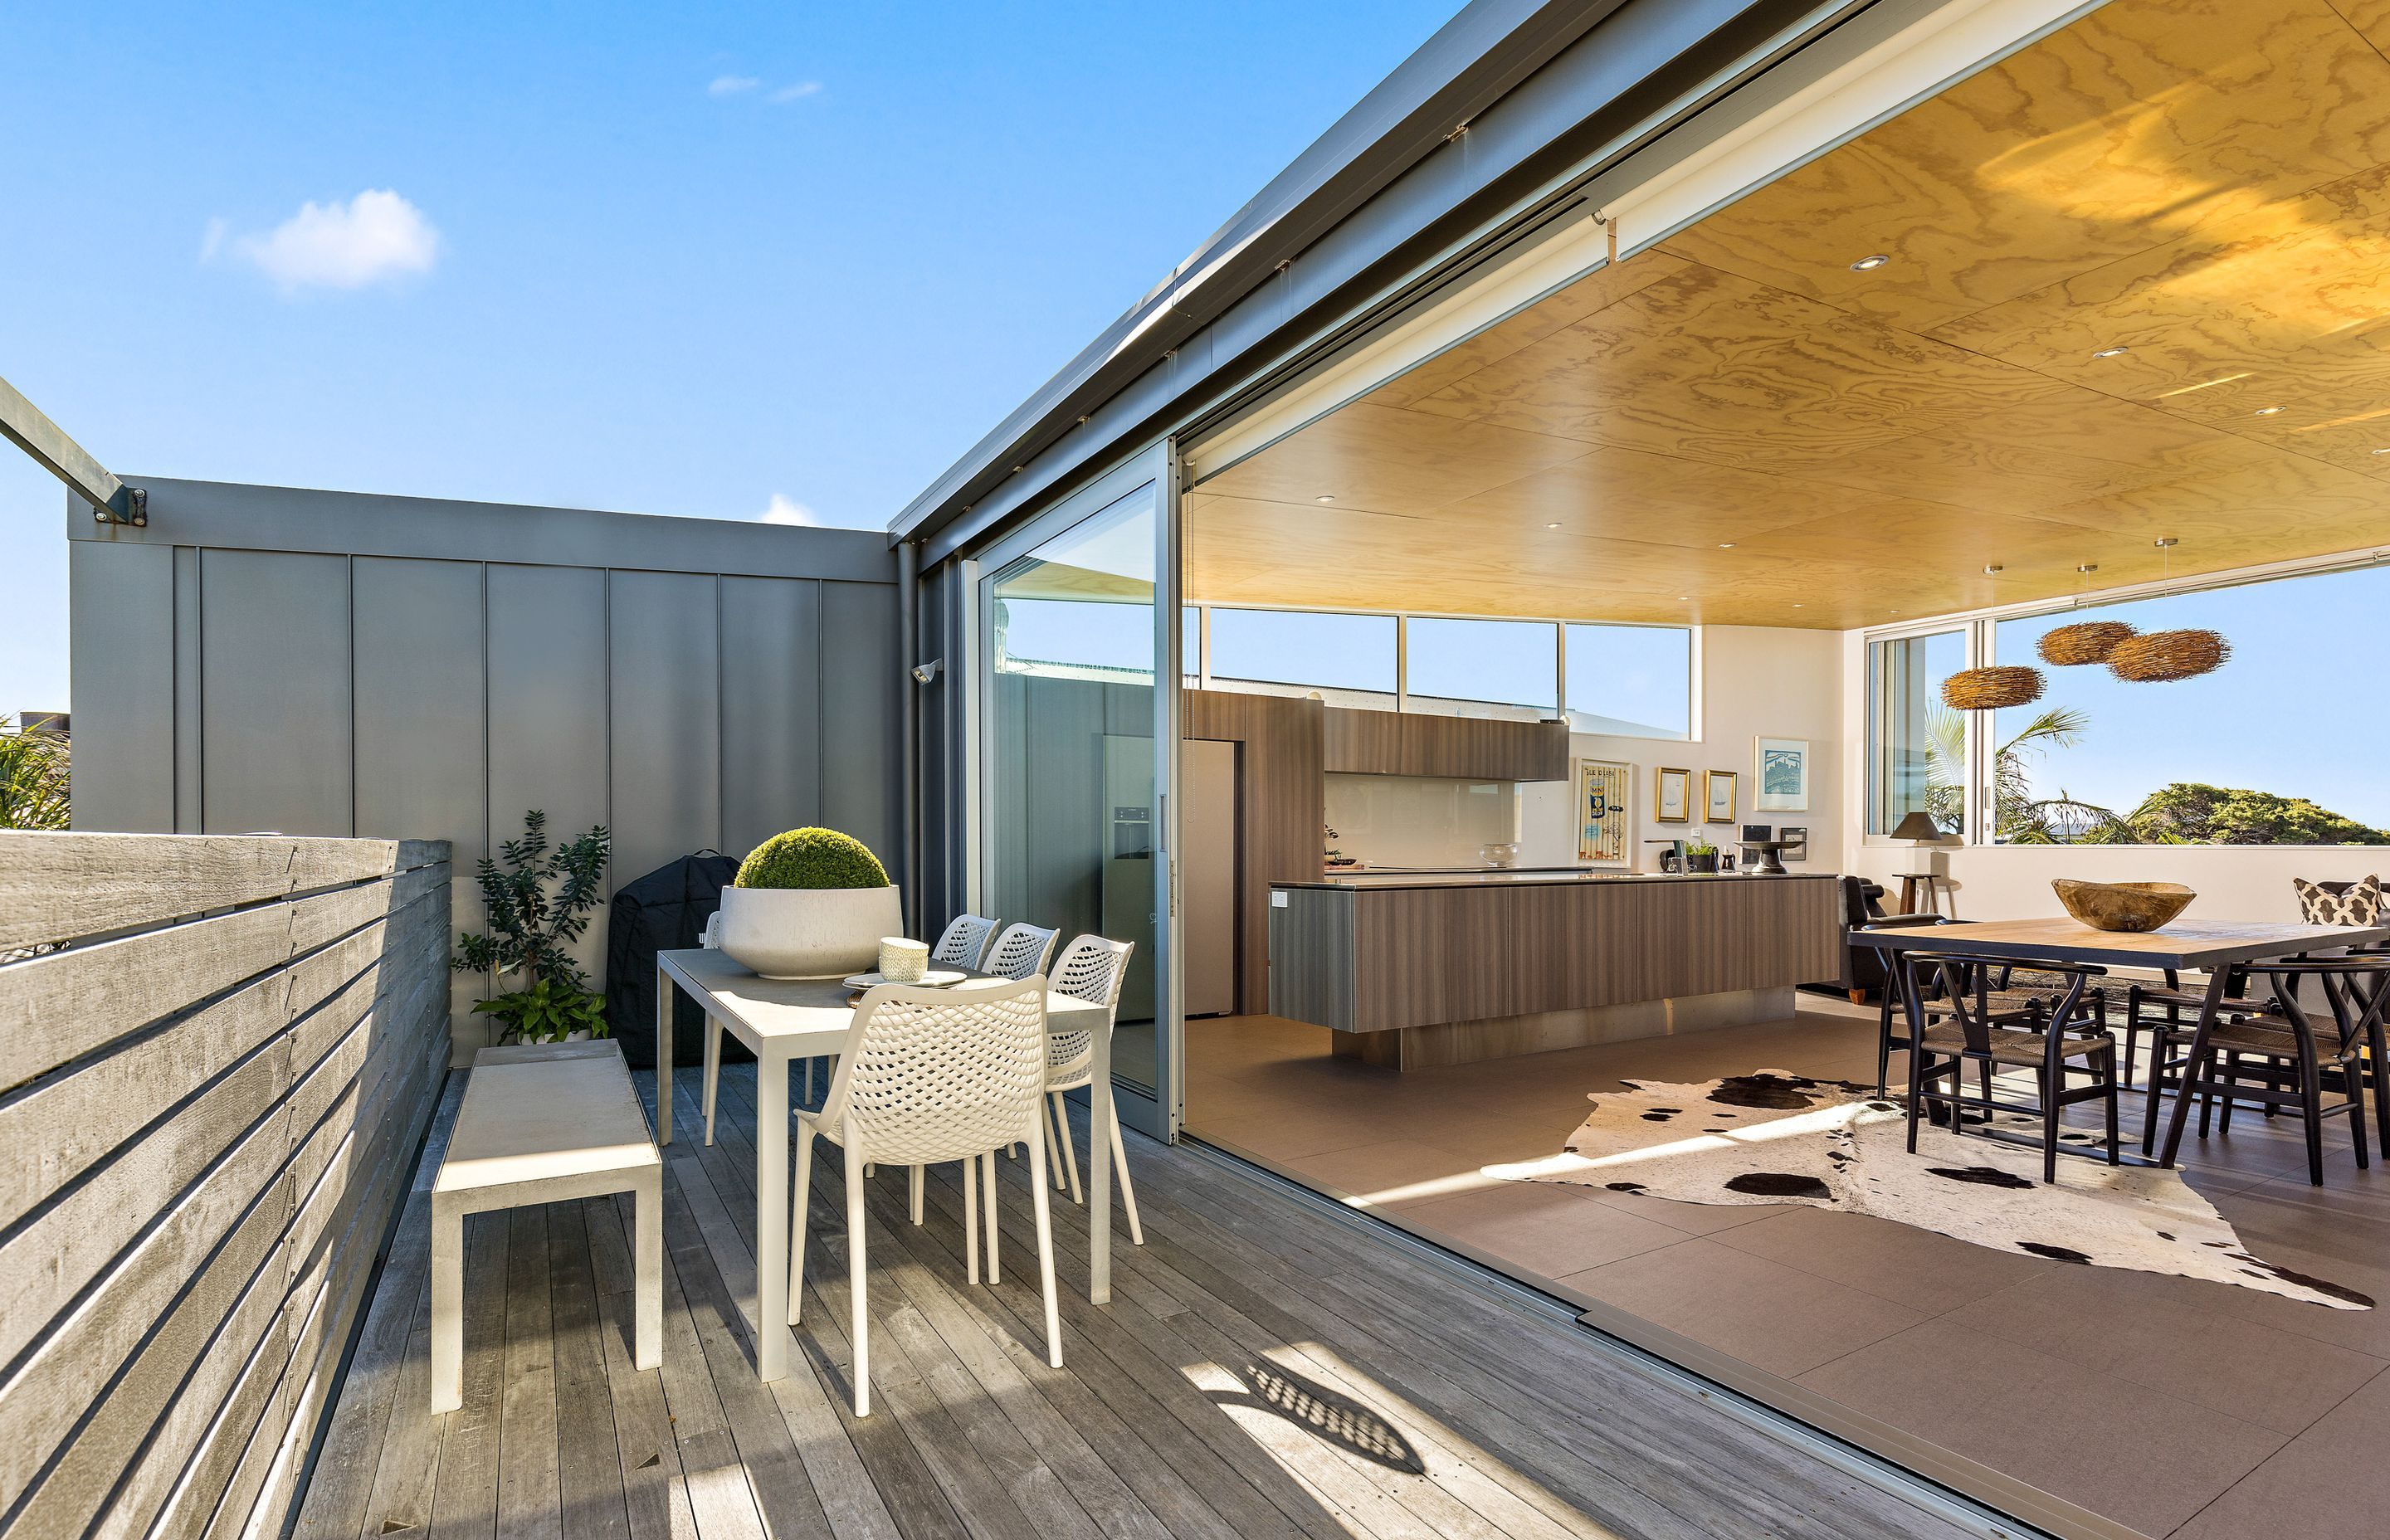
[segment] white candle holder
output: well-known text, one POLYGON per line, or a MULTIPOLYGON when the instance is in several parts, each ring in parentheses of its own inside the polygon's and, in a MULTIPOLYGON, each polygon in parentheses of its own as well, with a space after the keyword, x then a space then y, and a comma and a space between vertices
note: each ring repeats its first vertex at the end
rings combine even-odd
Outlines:
POLYGON ((927 971, 930 951, 927 943, 902 937, 885 937, 880 940, 879 970, 884 980, 893 983, 917 983, 922 980, 927 971))

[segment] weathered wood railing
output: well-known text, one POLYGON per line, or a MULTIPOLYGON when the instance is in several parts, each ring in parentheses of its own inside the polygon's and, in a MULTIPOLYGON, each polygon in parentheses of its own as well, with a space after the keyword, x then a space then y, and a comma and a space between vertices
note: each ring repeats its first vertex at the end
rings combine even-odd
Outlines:
POLYGON ((445 842, 0 832, 0 1530, 10 1535, 207 1535, 278 1533, 322 1416, 446 1068, 450 876, 445 842))

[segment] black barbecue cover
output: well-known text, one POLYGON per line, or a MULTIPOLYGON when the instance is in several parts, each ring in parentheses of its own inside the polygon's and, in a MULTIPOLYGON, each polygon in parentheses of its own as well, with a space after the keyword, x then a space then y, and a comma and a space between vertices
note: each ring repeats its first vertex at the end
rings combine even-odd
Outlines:
MULTIPOLYGON (((610 1031, 632 1068, 653 1068, 655 1064, 656 954, 661 950, 698 947, 706 922, 718 909, 722 889, 732 882, 739 863, 709 849, 670 863, 623 886, 613 895, 610 914, 606 1007, 610 1031)), ((685 992, 675 990, 674 1059, 675 1066, 701 1064, 703 1015, 685 992)), ((723 1046, 726 1060, 750 1058, 727 1033, 723 1046)))

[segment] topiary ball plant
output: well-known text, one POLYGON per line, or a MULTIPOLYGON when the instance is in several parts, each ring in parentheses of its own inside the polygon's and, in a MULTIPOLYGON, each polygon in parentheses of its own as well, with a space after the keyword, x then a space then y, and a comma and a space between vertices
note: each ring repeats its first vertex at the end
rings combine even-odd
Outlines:
POLYGON ((812 890, 884 888, 891 884, 883 865, 864 843, 842 832, 822 828, 803 828, 777 834, 758 845, 742 863, 734 882, 739 888, 812 890))

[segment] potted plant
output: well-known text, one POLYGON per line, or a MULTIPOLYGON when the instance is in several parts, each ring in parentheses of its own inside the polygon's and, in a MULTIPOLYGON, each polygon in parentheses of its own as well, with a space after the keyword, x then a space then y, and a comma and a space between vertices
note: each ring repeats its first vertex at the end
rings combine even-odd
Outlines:
POLYGON ((721 949, 735 961, 767 978, 838 977, 875 967, 880 940, 902 932, 900 896, 878 858, 861 841, 836 830, 808 827, 774 835, 751 852, 721 900, 721 949))
POLYGON ((1719 866, 1719 847, 1714 843, 1705 841, 1694 840, 1686 841, 1683 847, 1686 870, 1690 873, 1715 873, 1719 866))
POLYGON ((473 1012, 495 1017, 505 1025, 499 1041, 553 1042, 609 1035, 601 996, 590 989, 587 975, 568 947, 586 932, 589 914, 600 901, 610 846, 609 830, 599 825, 563 846, 551 850, 541 809, 524 815, 524 836, 501 844, 499 860, 481 859, 476 877, 489 921, 490 934, 460 933, 452 969, 485 973, 494 991, 511 977, 520 985, 475 1004, 473 1012))

